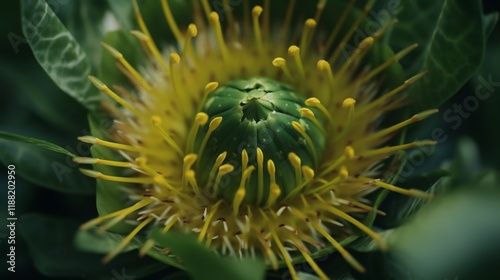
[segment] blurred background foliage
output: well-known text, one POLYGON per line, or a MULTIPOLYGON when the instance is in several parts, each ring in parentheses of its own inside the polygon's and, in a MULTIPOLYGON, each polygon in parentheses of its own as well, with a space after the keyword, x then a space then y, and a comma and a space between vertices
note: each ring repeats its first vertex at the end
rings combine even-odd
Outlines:
MULTIPOLYGON (((399 186, 427 189, 431 186, 436 194, 445 193, 426 205, 421 201, 391 193, 381 206, 382 210, 396 215, 377 218, 375 225, 389 241, 392 249, 388 254, 379 253, 370 239, 363 239, 351 250, 357 259, 367 267, 368 274, 360 274, 352 270, 335 254, 321 259, 320 266, 329 274, 341 279, 496 279, 500 274, 500 188, 497 179, 500 169, 500 133, 497 122, 500 103, 500 29, 498 25, 491 31, 485 50, 484 61, 472 78, 450 99, 441 105, 439 113, 408 131, 407 137, 411 139, 432 138, 434 129, 439 128, 441 142, 434 150, 419 150, 409 153, 407 169, 402 171, 399 186), (487 99, 479 101, 472 111, 465 102, 478 91, 491 93, 487 99), (411 164, 420 162, 423 157, 425 164, 411 164), (412 216, 421 206, 423 210, 412 216)), ((65 175, 73 180, 64 193, 52 190, 62 188, 57 181, 40 181, 35 174, 53 171, 52 161, 47 161, 49 151, 23 143, 0 140, 1 158, 0 176, 2 184, 7 185, 7 172, 4 166, 16 158, 30 159, 30 164, 16 167, 16 216, 25 215, 22 222, 18 223, 16 245, 16 273, 0 270, 0 279, 51 279, 58 275, 66 279, 85 275, 91 279, 131 279, 148 274, 150 279, 186 279, 187 273, 146 258, 138 260, 135 251, 127 252, 104 267, 99 262, 102 255, 93 253, 81 252, 72 246, 74 233, 79 224, 97 215, 93 187, 95 181, 80 175, 76 166, 70 166, 65 175), (81 191, 71 191, 80 186, 81 191), (51 276, 43 276, 39 270, 51 276)), ((49 141, 79 155, 89 154, 89 147, 78 142, 76 137, 88 133, 87 109, 59 89, 38 64, 22 32, 19 1, 6 1, 0 11, 1 24, 0 57, 0 83, 2 87, 0 107, 0 130, 49 141)), ((111 76, 107 68, 110 63, 101 62, 102 48, 98 42, 128 40, 118 33, 104 35, 108 31, 97 23, 107 19, 106 11, 114 12, 125 31, 133 27, 130 20, 131 5, 128 1, 108 0, 77 1, 55 0, 47 1, 87 54, 93 73, 100 73, 112 82, 119 78, 111 76)), ((163 18, 149 17, 148 25, 162 27, 154 30, 153 36, 168 41, 171 37, 163 18)), ((4 265, 7 250, 6 229, 0 228, 0 259, 4 265)), ((484 0, 483 8, 486 15, 499 10, 499 2, 484 0)), ((188 8, 179 1, 171 1, 182 23, 188 8)), ((144 1, 141 6, 145 15, 158 10, 158 2, 144 1)), ((184 247, 180 248, 179 255, 198 252, 187 239, 184 247)), ((284 271, 267 273, 269 279, 282 279, 284 271)), ((304 279, 316 279, 307 273, 309 267, 296 265, 306 271, 301 274, 304 279)), ((6 191, 2 191, 2 205, 6 205, 6 191)), ((0 219, 6 221, 6 211, 1 209, 0 219)), ((60 154, 60 162, 65 162, 67 157, 60 154)), ((202 268, 210 270, 211 266, 201 264, 202 268)), ((255 264, 255 271, 259 271, 259 264, 255 264)), ((204 275, 190 275, 198 279, 204 275)), ((169 245, 173 241, 161 240, 169 245)), ((413 29, 416 35, 421 31, 413 29)), ((205 259, 201 254, 200 263, 205 259)))

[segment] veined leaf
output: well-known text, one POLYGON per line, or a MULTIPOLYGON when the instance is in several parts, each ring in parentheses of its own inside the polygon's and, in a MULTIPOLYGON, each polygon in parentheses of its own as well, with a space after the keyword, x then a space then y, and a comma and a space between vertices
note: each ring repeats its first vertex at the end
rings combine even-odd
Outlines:
POLYGON ((32 50, 35 57, 44 70, 61 89, 74 98, 89 110, 94 110, 99 101, 100 96, 96 88, 93 87, 87 77, 90 73, 90 65, 86 55, 74 38, 50 8, 44 0, 23 0, 21 11, 23 32, 32 50))

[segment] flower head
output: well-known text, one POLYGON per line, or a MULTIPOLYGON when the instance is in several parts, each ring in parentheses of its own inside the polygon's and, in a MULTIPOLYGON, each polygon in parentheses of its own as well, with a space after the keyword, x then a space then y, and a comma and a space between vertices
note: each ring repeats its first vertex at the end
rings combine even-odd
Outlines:
MULTIPOLYGON (((412 45, 395 54, 392 59, 380 65, 365 64, 367 55, 392 22, 361 42, 348 57, 342 57, 343 44, 350 40, 356 27, 361 23, 371 6, 371 1, 345 33, 338 32, 353 7, 349 3, 333 30, 322 24, 325 1, 319 1, 314 17, 298 22, 295 18, 295 1, 290 2, 283 18, 278 23, 271 19, 271 1, 264 1, 264 6, 250 6, 249 1, 244 1, 243 15, 233 13, 226 4, 223 24, 219 14, 213 11, 206 0, 195 3, 193 23, 184 28, 177 25, 167 1, 162 1, 166 20, 176 39, 175 43, 161 51, 151 37, 135 1, 134 5, 140 29, 131 31, 143 46, 151 62, 146 69, 135 69, 119 51, 120 46, 103 45, 118 60, 118 67, 129 79, 136 89, 130 90, 117 86, 112 89, 95 77, 89 77, 93 84, 110 98, 102 106, 116 121, 104 137, 84 136, 79 140, 116 152, 110 159, 94 151, 93 158, 75 158, 76 162, 95 165, 97 170, 81 169, 84 174, 102 180, 115 182, 123 187, 126 197, 121 210, 101 212, 99 217, 83 225, 84 230, 97 225, 104 231, 127 219, 135 225, 116 249, 109 253, 105 260, 113 258, 136 236, 147 236, 148 229, 160 227, 165 232, 176 230, 195 234, 200 242, 222 254, 240 258, 261 256, 276 270, 283 259, 293 278, 298 278, 292 262, 295 256, 302 256, 320 277, 327 278, 310 255, 326 246, 333 246, 352 265, 361 272, 365 269, 338 242, 345 237, 362 232, 372 237, 383 250, 387 246, 381 237, 358 219, 360 214, 375 211, 365 197, 379 188, 420 197, 429 197, 423 192, 399 188, 389 183, 390 176, 383 175, 382 161, 398 151, 435 143, 427 140, 386 147, 388 139, 401 129, 432 114, 435 110, 426 111, 386 128, 377 127, 384 114, 402 105, 401 92, 426 73, 420 73, 393 89, 382 92, 380 74, 388 67, 416 47, 412 45), (112 166, 105 171, 97 166, 112 166)), ((141 254, 160 249, 153 239, 147 239, 141 249, 141 254)))

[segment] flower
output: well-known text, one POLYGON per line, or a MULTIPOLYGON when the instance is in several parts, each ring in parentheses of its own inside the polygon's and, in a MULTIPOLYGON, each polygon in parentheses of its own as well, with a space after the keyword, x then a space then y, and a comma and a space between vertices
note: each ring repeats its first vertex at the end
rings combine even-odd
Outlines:
MULTIPOLYGON (((118 50, 107 44, 102 45, 117 59, 119 68, 136 88, 130 91, 122 87, 110 88, 93 75, 89 77, 93 84, 111 99, 104 101, 103 108, 116 120, 104 139, 90 135, 79 137, 81 141, 115 152, 112 158, 101 157, 96 151, 93 158, 73 158, 77 163, 117 167, 108 173, 90 169, 80 169, 84 174, 98 179, 122 184, 127 197, 122 209, 107 212, 83 225, 82 230, 98 225, 102 232, 125 220, 132 221, 134 227, 117 247, 105 257, 106 262, 121 252, 134 237, 159 226, 164 233, 173 230, 197 234, 197 240, 224 255, 238 258, 261 256, 276 270, 282 258, 294 279, 298 277, 291 259, 300 254, 320 278, 328 278, 311 257, 311 253, 331 245, 358 271, 365 270, 340 244, 340 240, 359 231, 371 236, 383 250, 387 246, 382 238, 358 219, 358 213, 376 211, 365 197, 377 189, 382 188, 408 195, 429 198, 428 194, 417 190, 400 188, 389 183, 390 177, 381 172, 382 161, 398 151, 436 143, 429 140, 385 146, 392 135, 403 128, 436 112, 431 110, 417 114, 406 120, 383 129, 376 126, 384 114, 405 104, 399 94, 426 73, 419 73, 392 90, 381 93, 379 74, 417 46, 412 45, 395 54, 392 59, 380 65, 365 65, 363 60, 393 21, 380 29, 374 36, 365 38, 345 60, 341 58, 342 44, 336 45, 339 28, 352 7, 348 5, 333 32, 320 24, 325 2, 319 2, 315 16, 300 24, 292 21, 295 2, 289 5, 284 19, 279 23, 271 22, 270 3, 265 1, 264 8, 244 2, 243 20, 226 8, 224 28, 218 14, 212 10, 207 1, 201 1, 195 8, 194 22, 183 32, 174 19, 167 1, 162 1, 165 17, 177 41, 162 53, 155 44, 134 0, 134 6, 140 28, 131 32, 143 46, 151 61, 147 69, 139 70, 132 67, 118 50)), ((141 254, 161 249, 151 237, 142 245, 141 254)), ((365 11, 339 40, 346 43, 365 15, 365 11)))

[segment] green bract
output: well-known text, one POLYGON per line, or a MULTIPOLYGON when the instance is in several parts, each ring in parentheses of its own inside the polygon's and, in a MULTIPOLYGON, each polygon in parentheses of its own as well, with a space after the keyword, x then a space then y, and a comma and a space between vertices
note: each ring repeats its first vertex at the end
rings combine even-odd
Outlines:
MULTIPOLYGON (((325 145, 323 129, 300 114, 300 109, 306 107, 304 95, 289 86, 269 78, 255 77, 231 82, 215 90, 209 96, 201 110, 209 116, 209 122, 218 117, 223 117, 220 124, 205 141, 209 126, 204 126, 197 135, 195 143, 195 152, 202 152, 198 161, 199 178, 204 184, 215 178, 209 178, 211 168, 220 154, 227 152, 226 161, 234 166, 234 171, 221 182, 219 187, 220 195, 228 201, 232 199, 240 184, 242 169, 242 153, 244 149, 248 155, 248 166, 253 165, 256 169, 248 180, 249 185, 257 186, 261 179, 264 186, 263 197, 259 201, 257 191, 248 194, 244 200, 248 203, 261 205, 267 200, 270 190, 270 177, 266 167, 268 160, 272 160, 276 168, 276 184, 280 187, 282 198, 294 190, 301 182, 296 182, 295 169, 289 159, 289 154, 293 153, 301 159, 303 165, 316 168, 323 152, 325 145), (266 171, 259 178, 257 148, 261 149, 263 156, 263 167, 266 171), (305 130, 312 145, 292 126, 293 121, 299 123, 305 130)), ((315 108, 308 108, 314 112, 315 108)), ((315 116, 320 116, 318 111, 315 116)))

